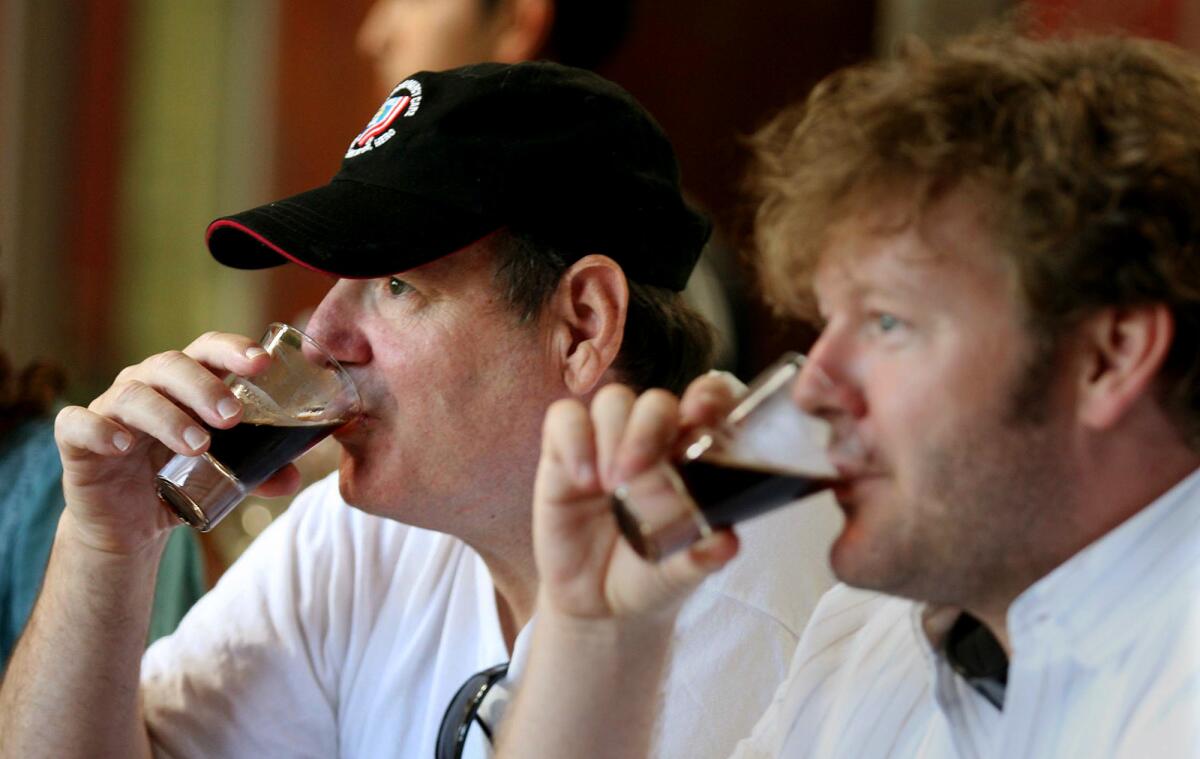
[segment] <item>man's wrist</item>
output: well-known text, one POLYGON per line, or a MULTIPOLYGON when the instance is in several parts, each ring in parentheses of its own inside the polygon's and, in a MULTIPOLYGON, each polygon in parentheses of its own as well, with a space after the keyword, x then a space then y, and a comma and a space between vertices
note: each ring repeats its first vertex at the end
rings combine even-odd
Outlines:
POLYGON ((169 529, 142 535, 132 535, 118 540, 89 529, 78 520, 71 509, 67 507, 60 518, 54 541, 55 550, 68 551, 78 561, 83 561, 100 566, 122 566, 131 568, 143 565, 156 568, 170 535, 169 529))
POLYGON ((649 614, 601 617, 578 616, 556 611, 546 603, 540 603, 537 614, 538 636, 543 639, 551 639, 557 643, 581 651, 604 652, 609 656, 654 655, 665 651, 669 644, 678 610, 676 606, 649 614))

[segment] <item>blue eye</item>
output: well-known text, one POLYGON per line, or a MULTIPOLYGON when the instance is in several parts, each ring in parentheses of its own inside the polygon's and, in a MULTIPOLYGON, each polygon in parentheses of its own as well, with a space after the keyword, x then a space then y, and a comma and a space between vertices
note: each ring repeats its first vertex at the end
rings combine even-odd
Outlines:
POLYGON ((878 337, 890 337, 905 333, 908 323, 888 312, 871 312, 864 328, 871 334, 878 337))
POLYGON ((411 290, 411 286, 407 282, 396 277, 390 277, 387 284, 390 294, 397 296, 402 295, 411 290))

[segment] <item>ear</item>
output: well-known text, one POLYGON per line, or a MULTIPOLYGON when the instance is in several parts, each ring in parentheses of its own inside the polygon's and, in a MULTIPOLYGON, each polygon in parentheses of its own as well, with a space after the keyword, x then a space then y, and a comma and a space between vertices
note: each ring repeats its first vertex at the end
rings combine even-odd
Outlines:
POLYGON ((1086 320, 1082 328, 1086 359, 1081 377, 1080 412, 1082 421, 1091 428, 1099 430, 1114 427, 1136 403, 1147 395, 1170 350, 1174 333, 1173 316, 1164 304, 1154 304, 1133 307, 1109 308, 1086 320))
POLYGON ((492 60, 504 63, 514 63, 538 58, 546 45, 552 27, 554 12, 554 0, 506 0, 494 16, 492 60))
POLYGON ((553 296, 548 311, 552 348, 561 365, 564 384, 572 394, 582 396, 595 389, 618 356, 623 339, 629 296, 627 283, 623 270, 611 259, 602 255, 589 255, 572 264, 563 275, 553 296))

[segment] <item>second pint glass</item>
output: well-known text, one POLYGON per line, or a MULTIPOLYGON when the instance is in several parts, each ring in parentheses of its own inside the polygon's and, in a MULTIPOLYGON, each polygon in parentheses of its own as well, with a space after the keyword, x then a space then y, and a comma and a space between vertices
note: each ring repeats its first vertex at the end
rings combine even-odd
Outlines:
POLYGON ((612 503, 619 527, 631 546, 642 556, 656 561, 687 546, 716 529, 720 529, 828 488, 837 474, 826 455, 830 432, 826 422, 799 411, 789 394, 805 360, 802 356, 789 352, 756 379, 743 398, 719 426, 698 429, 681 442, 682 452, 673 464, 662 464, 642 473, 616 489, 612 503))

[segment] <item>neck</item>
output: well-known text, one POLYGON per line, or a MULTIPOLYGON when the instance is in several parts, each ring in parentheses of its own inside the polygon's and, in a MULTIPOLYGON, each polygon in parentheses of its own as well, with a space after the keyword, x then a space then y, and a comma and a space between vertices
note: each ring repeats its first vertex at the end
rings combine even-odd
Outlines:
POLYGON ((537 577, 531 553, 521 559, 492 555, 479 551, 491 575, 495 591, 495 598, 501 629, 508 652, 512 653, 516 637, 532 617, 537 593, 537 577))
POLYGON ((989 629, 1010 657, 1011 650, 1007 627, 1008 609, 1018 596, 1055 569, 1153 503, 1200 467, 1200 455, 1180 446, 1147 446, 1147 450, 1125 453, 1116 460, 1108 461, 1100 470, 1119 475, 1107 477, 1101 474, 1085 479, 1090 485, 1077 503, 1079 508, 1069 523, 1077 529, 1063 531, 1064 539, 1057 542, 1040 563, 1026 565, 1031 571, 1023 577, 1009 575, 1016 581, 1006 588, 997 583, 991 595, 963 606, 989 629), (1136 466, 1126 467, 1133 456, 1136 466))

